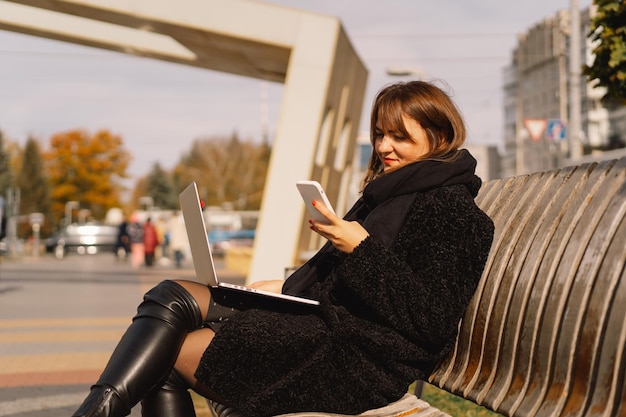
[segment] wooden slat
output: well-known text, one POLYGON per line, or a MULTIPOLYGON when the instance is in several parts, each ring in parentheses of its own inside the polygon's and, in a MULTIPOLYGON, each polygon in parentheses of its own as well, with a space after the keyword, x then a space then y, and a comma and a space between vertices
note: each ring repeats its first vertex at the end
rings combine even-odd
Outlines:
POLYGON ((626 259, 626 157, 620 160, 586 165, 506 180, 493 181, 481 190, 476 202, 492 217, 496 226, 494 244, 479 288, 462 321, 455 351, 431 376, 431 383, 503 414, 514 416, 612 416, 624 411, 626 355, 625 351, 626 283, 624 264, 626 259))
MULTIPOLYGON (((535 206, 534 210, 544 214, 539 231, 535 228, 536 236, 528 242, 534 245, 527 251, 521 270, 517 273, 523 278, 519 280, 510 309, 512 322, 505 324, 506 333, 503 335, 506 358, 502 361, 510 364, 509 368, 495 368, 496 376, 494 385, 498 388, 497 394, 486 400, 495 408, 504 400, 516 402, 524 396, 529 385, 527 377, 531 368, 530 360, 533 351, 534 343, 520 343, 520 340, 527 340, 535 335, 541 319, 539 313, 545 304, 547 295, 546 274, 537 271, 543 269, 550 269, 554 263, 548 260, 560 259, 564 245, 550 245, 550 242, 563 242, 568 225, 572 225, 571 211, 563 213, 563 208, 573 204, 569 198, 576 195, 576 176, 573 181, 560 182, 571 178, 566 177, 557 177, 556 184, 561 184, 562 188, 556 192, 555 203, 545 210, 541 205, 535 206)), ((508 404, 506 409, 514 407, 514 404, 508 404)))

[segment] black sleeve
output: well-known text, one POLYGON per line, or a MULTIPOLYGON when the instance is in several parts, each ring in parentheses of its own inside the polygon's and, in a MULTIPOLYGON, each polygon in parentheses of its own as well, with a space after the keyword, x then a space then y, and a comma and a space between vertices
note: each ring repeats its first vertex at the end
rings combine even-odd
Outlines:
POLYGON ((393 248, 385 247, 373 235, 364 240, 342 264, 337 271, 338 283, 349 304, 355 305, 411 340, 424 340, 437 344, 445 342, 454 332, 476 288, 489 252, 493 236, 493 223, 475 204, 469 193, 460 193, 451 187, 447 187, 418 196, 410 211, 393 248))

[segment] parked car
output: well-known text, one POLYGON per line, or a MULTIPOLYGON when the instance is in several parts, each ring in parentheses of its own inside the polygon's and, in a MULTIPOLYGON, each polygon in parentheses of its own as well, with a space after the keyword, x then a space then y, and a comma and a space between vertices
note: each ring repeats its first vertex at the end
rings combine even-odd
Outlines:
POLYGON ((114 252, 116 247, 118 232, 117 226, 94 223, 89 223, 80 225, 73 224, 65 227, 55 234, 46 240, 46 251, 54 254, 58 259, 62 259, 67 253, 89 254, 93 254, 101 252, 114 252))

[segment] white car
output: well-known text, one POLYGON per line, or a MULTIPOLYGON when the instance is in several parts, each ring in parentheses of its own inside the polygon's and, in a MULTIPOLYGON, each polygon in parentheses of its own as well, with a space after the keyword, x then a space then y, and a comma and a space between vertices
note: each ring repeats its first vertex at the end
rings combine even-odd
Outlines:
POLYGON ((80 225, 73 224, 65 227, 51 237, 46 240, 46 251, 54 253, 57 258, 62 259, 67 253, 71 252, 81 254, 93 254, 103 252, 114 252, 117 244, 118 234, 118 226, 107 225, 96 223, 88 223, 80 225))

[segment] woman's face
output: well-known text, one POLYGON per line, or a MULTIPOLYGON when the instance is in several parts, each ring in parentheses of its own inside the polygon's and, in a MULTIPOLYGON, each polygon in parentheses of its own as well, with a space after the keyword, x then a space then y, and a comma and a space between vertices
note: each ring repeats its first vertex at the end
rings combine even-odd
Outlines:
POLYGON ((406 137, 401 131, 390 131, 384 132, 380 120, 376 125, 376 130, 374 139, 374 150, 381 161, 385 172, 397 169, 408 164, 418 160, 429 152, 429 143, 426 132, 418 122, 403 114, 402 119, 406 130, 411 137, 406 137))

